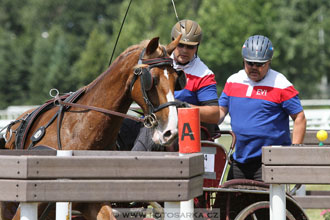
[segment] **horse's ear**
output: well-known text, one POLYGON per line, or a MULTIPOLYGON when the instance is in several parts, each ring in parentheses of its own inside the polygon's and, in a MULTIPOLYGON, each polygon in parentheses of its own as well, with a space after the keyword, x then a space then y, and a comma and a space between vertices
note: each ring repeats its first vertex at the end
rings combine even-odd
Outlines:
POLYGON ((179 43, 179 42, 181 38, 182 34, 181 33, 178 37, 169 44, 166 46, 166 50, 168 54, 172 54, 172 53, 179 43))
POLYGON ((156 38, 151 39, 148 44, 146 48, 146 55, 150 55, 154 53, 157 49, 159 45, 159 37, 154 37, 156 38))

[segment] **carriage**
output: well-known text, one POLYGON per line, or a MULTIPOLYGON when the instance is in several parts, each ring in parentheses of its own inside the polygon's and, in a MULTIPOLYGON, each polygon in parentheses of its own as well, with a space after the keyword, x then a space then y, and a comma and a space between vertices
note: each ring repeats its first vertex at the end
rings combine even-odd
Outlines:
MULTIPOLYGON (((203 197, 198 199, 199 201, 195 202, 198 207, 204 207, 208 209, 219 209, 220 213, 220 219, 226 220, 265 219, 269 219, 269 209, 270 205, 269 200, 269 185, 263 182, 245 179, 237 179, 225 181, 225 175, 230 163, 230 157, 235 145, 235 134, 231 131, 222 131, 209 140, 201 141, 202 151, 206 156, 205 158, 209 157, 214 158, 209 165, 206 162, 203 189, 203 197), (227 135, 231 137, 231 143, 228 152, 222 144, 217 143, 217 142, 213 140, 224 135, 227 135)), ((286 212, 286 219, 291 220, 307 220, 308 218, 301 206, 294 200, 292 196, 300 186, 297 185, 290 189, 288 186, 286 198, 287 209, 286 212)))
MULTIPOLYGON (((201 151, 204 155, 204 171, 203 194, 194 199, 194 204, 196 216, 195 219, 210 219, 233 220, 259 220, 270 219, 269 212, 270 205, 269 198, 269 185, 260 181, 244 179, 237 179, 226 181, 225 178, 230 165, 230 156, 234 149, 235 143, 235 134, 229 130, 221 130, 214 134, 206 134, 207 140, 201 140, 201 151), (226 147, 219 143, 221 138, 230 139, 230 146, 226 147)), ((302 207, 297 203, 293 197, 300 185, 287 186, 286 205, 286 220, 309 220, 302 207)), ((141 213, 151 206, 155 216, 164 216, 163 202, 152 202, 150 203, 134 203, 130 204, 130 209, 125 210, 135 212, 140 211, 141 213)), ((123 207, 127 208, 126 204, 115 204, 114 209, 123 207)), ((162 219, 164 218, 153 217, 144 219, 162 219)), ((207 133, 207 129, 201 127, 202 132, 207 133)))

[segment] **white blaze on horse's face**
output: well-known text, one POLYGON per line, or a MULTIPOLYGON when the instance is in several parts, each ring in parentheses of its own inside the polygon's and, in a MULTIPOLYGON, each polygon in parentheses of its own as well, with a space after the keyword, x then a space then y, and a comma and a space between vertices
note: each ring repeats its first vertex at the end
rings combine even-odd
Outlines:
POLYGON ((165 69, 164 71, 164 75, 168 80, 169 78, 169 77, 167 69, 165 69))
MULTIPOLYGON (((168 121, 166 126, 165 126, 163 130, 159 130, 157 129, 152 138, 155 143, 160 144, 166 145, 171 144, 173 140, 177 137, 178 131, 178 127, 177 129, 178 123, 178 115, 176 106, 171 105, 167 108, 169 109, 168 121)), ((169 90, 166 96, 167 102, 170 102, 175 101, 174 95, 172 91, 170 90, 169 90)), ((168 73, 166 68, 164 71, 164 74, 168 79, 169 77, 168 73)))

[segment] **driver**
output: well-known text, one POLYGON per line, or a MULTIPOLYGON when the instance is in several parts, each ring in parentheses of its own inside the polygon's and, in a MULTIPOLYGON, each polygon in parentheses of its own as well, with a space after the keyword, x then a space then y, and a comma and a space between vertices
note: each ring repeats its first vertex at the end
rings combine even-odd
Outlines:
MULTIPOLYGON (((180 42, 170 57, 174 60, 174 68, 185 72, 187 79, 187 83, 184 89, 174 92, 175 98, 185 103, 185 107, 195 107, 199 108, 200 116, 200 121, 202 122, 202 126, 207 127, 210 133, 214 132, 215 129, 218 129, 217 123, 219 120, 218 100, 215 77, 214 73, 204 64, 197 54, 202 38, 202 30, 199 24, 192 20, 185 19, 178 22, 173 26, 171 33, 172 40, 173 40, 182 33, 182 36, 180 42)), ((143 127, 142 123, 136 122, 129 119, 124 119, 123 124, 120 130, 117 140, 117 147, 119 144, 120 150, 146 151, 157 150, 161 150, 162 146, 156 145, 152 140, 152 129, 150 129, 143 127)), ((203 133, 201 133, 201 138, 204 139, 203 133)))
POLYGON ((259 35, 249 36, 242 47, 243 69, 229 77, 219 100, 220 124, 228 112, 230 114, 232 129, 236 136, 237 140, 231 166, 228 175, 227 180, 234 179, 249 179, 262 181, 262 164, 261 159, 263 146, 280 145, 298 145, 303 143, 306 127, 306 120, 303 109, 298 95, 299 93, 283 74, 276 71, 271 68, 271 64, 274 50, 272 43, 266 36, 259 35), (289 116, 293 121, 293 136, 291 141, 290 135, 289 116))

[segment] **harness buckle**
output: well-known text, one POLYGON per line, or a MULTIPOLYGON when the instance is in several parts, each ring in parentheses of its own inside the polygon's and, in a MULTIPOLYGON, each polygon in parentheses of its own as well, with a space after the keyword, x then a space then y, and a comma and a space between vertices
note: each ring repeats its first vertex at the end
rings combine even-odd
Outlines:
POLYGON ((139 67, 134 70, 134 74, 138 76, 142 75, 142 68, 139 67))
POLYGON ((152 113, 152 114, 145 116, 144 121, 143 123, 146 128, 150 128, 154 127, 158 125, 158 123, 156 115, 152 113))

